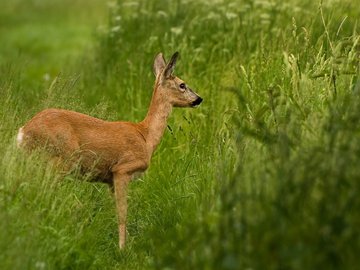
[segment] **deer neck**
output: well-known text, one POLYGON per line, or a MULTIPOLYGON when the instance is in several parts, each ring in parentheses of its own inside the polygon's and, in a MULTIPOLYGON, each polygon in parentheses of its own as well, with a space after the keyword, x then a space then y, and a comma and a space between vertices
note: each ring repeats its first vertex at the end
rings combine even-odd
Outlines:
POLYGON ((145 118, 142 122, 143 127, 147 130, 146 142, 148 145, 151 151, 154 151, 160 142, 165 130, 167 126, 167 120, 170 114, 172 109, 172 105, 168 102, 162 92, 161 94, 162 89, 155 89, 151 101, 149 109, 147 114, 145 118))

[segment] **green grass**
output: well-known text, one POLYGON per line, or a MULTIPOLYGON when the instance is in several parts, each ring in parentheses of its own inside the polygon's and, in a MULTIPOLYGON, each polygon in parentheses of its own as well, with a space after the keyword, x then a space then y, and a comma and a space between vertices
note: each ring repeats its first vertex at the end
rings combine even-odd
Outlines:
POLYGON ((0 95, 0 257, 0 269, 355 269, 359 266, 360 238, 358 230, 360 219, 360 172, 358 168, 360 157, 360 79, 359 75, 360 41, 359 28, 360 8, 352 1, 223 1, 117 1, 107 6, 99 1, 42 1, 7 1, 0 13, 0 95), (48 164, 42 153, 27 155, 15 148, 16 130, 42 108, 57 107, 75 110, 105 119, 139 121, 145 116, 150 99, 154 79, 151 68, 154 56, 161 51, 168 57, 176 50, 182 54, 175 72, 205 99, 197 110, 175 109, 169 121, 169 126, 146 174, 129 186, 128 245, 121 253, 117 248, 117 227, 114 201, 107 187, 99 183, 90 183, 77 174, 63 177, 48 164), (97 30, 100 23, 106 21, 106 29, 97 30))

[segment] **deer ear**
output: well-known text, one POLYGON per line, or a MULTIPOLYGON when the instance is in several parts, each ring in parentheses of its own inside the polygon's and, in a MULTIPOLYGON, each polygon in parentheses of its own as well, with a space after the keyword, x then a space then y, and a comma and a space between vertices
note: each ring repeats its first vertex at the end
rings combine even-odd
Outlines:
POLYGON ((166 65, 165 60, 162 53, 159 53, 155 58, 153 66, 153 71, 155 76, 157 77, 164 69, 166 65))
POLYGON ((172 74, 174 70, 178 56, 179 56, 179 53, 177 52, 175 52, 171 58, 169 62, 166 66, 164 72, 164 76, 165 78, 169 78, 172 74))

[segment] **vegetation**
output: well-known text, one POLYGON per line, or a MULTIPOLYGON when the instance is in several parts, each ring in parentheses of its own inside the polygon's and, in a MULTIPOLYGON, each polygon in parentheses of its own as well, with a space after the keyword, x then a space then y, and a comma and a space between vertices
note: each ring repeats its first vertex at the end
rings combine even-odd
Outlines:
POLYGON ((6 3, 0 12, 0 61, 0 236, 0 269, 354 269, 359 265, 360 237, 358 230, 360 219, 360 172, 358 165, 360 158, 360 81, 359 77, 360 39, 358 21, 360 9, 354 1, 237 1, 233 0, 193 1, 120 1, 108 3, 108 15, 102 1, 71 1, 19 0, 6 3), (128 245, 124 252, 117 249, 117 222, 114 201, 106 185, 86 182, 84 177, 75 174, 63 176, 49 165, 41 152, 25 155, 15 147, 16 130, 42 108, 59 107, 83 112, 103 119, 140 121, 145 116, 150 99, 154 79, 151 68, 154 56, 161 51, 168 57, 176 50, 182 54, 175 72, 204 98, 203 104, 195 110, 175 109, 169 122, 169 127, 146 174, 131 184, 129 196, 128 245), (96 26, 105 16, 109 16, 106 28, 96 26))

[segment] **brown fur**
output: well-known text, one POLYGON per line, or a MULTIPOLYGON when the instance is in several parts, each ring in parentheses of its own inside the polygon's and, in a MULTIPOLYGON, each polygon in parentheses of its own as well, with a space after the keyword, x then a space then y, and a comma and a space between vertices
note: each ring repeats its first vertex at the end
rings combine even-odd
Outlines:
POLYGON ((37 114, 20 129, 19 143, 23 148, 31 150, 44 145, 52 156, 63 161, 80 163, 82 169, 87 172, 91 171, 97 179, 114 185, 115 194, 119 219, 119 245, 121 249, 125 245, 127 204, 126 199, 126 191, 128 183, 135 173, 145 171, 148 167, 153 153, 160 141, 166 127, 166 122, 173 106, 182 107, 188 107, 201 103, 202 99, 189 88, 179 87, 184 81, 172 75, 178 55, 176 52, 166 66, 163 55, 158 53, 154 63, 154 71, 156 78, 152 100, 147 114, 144 120, 139 123, 123 122, 109 122, 76 112, 59 109, 47 109, 37 114))

